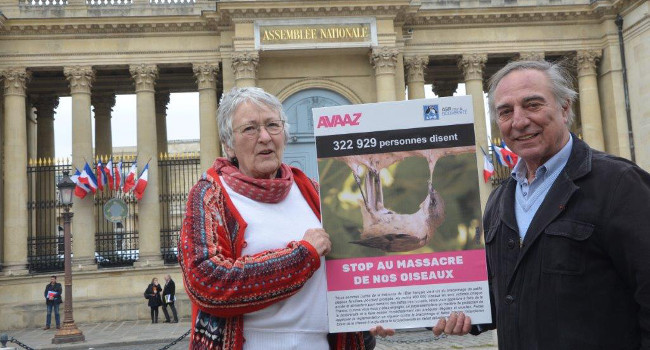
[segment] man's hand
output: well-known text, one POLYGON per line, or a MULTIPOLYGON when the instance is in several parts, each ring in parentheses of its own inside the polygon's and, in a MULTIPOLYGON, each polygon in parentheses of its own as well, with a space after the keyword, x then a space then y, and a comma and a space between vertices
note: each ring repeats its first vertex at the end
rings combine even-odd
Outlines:
POLYGON ((331 242, 328 233, 324 229, 320 228, 313 228, 307 230, 302 238, 309 243, 315 248, 319 255, 324 256, 330 252, 331 248, 331 242))
POLYGON ((449 335, 464 335, 468 334, 471 329, 471 318, 467 316, 462 312, 452 312, 448 318, 441 317, 432 331, 436 340, 444 334, 449 335))
POLYGON ((371 328, 369 331, 373 336, 379 336, 383 338, 387 336, 393 336, 396 332, 392 329, 388 328, 384 328, 380 325, 371 328))

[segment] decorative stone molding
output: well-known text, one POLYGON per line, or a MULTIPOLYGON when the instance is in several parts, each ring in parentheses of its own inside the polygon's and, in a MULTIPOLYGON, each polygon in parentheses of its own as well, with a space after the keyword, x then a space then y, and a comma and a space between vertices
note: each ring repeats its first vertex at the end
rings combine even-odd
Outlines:
POLYGON ((388 74, 395 74, 397 59, 399 52, 398 48, 387 47, 383 46, 381 47, 377 47, 372 49, 370 53, 370 62, 375 70, 377 75, 388 74))
MULTIPOLYGON (((39 35, 48 34, 85 35, 108 34, 112 35, 123 34, 147 33, 188 32, 212 32, 219 31, 220 27, 202 20, 190 20, 183 22, 145 23, 140 22, 126 23, 73 23, 74 18, 68 17, 66 21, 69 24, 57 24, 59 23, 37 25, 27 24, 5 24, 4 31, 20 35, 39 35)), ((95 8, 90 8, 88 12, 106 12, 107 9, 92 6, 95 8)), ((43 11, 52 11, 53 7, 42 7, 43 11)), ((40 9, 31 6, 30 11, 34 12, 40 9)))
POLYGON ((16 67, 12 68, 9 68, 1 72, 0 74, 4 79, 4 92, 5 96, 9 95, 26 96, 26 92, 27 84, 31 78, 31 72, 26 71, 26 68, 21 68, 16 67))
POLYGON ((94 69, 90 66, 74 66, 72 67, 64 67, 64 74, 69 82, 70 86, 70 90, 72 94, 83 93, 90 94, 91 92, 92 83, 95 77, 95 73, 94 69))
POLYGON ((458 82, 449 80, 434 80, 432 86, 432 91, 439 97, 445 97, 452 96, 456 91, 458 86, 458 82))
POLYGON ((483 80, 483 71, 485 67, 487 60, 487 54, 481 54, 476 53, 472 54, 465 54, 460 58, 458 62, 458 66, 463 72, 465 81, 474 80, 483 80))
POLYGON ((518 60, 521 61, 544 61, 545 59, 545 53, 543 52, 535 51, 533 52, 520 52, 519 55, 518 60))
POLYGON ((219 63, 205 63, 196 64, 198 63, 193 64, 193 71, 195 76, 197 80, 198 90, 209 89, 216 89, 216 82, 217 74, 219 70, 219 63))
POLYGON ((112 93, 103 93, 99 94, 93 94, 91 97, 91 104, 94 106, 95 116, 100 115, 111 117, 112 108, 114 107, 116 102, 116 96, 112 93))
MULTIPOLYGON (((595 6, 605 6, 598 9, 577 5, 563 7, 560 11, 558 6, 536 6, 533 11, 524 12, 522 6, 517 11, 513 11, 513 7, 507 6, 500 9, 495 8, 488 10, 482 6, 475 9, 468 8, 458 9, 454 11, 428 10, 420 10, 404 24, 412 26, 442 25, 457 24, 485 24, 506 23, 510 24, 517 23, 528 23, 532 22, 536 23, 545 22, 552 23, 582 20, 589 20, 600 19, 604 14, 617 14, 617 6, 601 3, 595 3, 595 6)), ((618 1, 619 5, 623 1, 618 1)))
POLYGON ((170 92, 168 91, 157 91, 155 94, 155 105, 156 113, 159 114, 166 114, 166 113, 170 99, 170 92))
POLYGON ((156 79, 158 78, 158 69, 156 65, 139 64, 137 65, 132 65, 129 67, 129 71, 135 81, 136 92, 145 91, 149 91, 153 92, 156 79))
POLYGON ((407 82, 424 82, 424 71, 428 64, 429 60, 429 56, 412 56, 404 58, 404 63, 406 68, 407 74, 407 82))
POLYGON ((313 88, 319 88, 333 91, 343 96, 352 104, 358 104, 365 103, 358 94, 355 93, 349 86, 331 79, 323 78, 305 78, 292 83, 280 91, 276 95, 280 101, 284 101, 294 94, 303 90, 313 88))
POLYGON ((592 75, 596 75, 596 69, 598 62, 601 58, 602 54, 601 50, 578 50, 575 58, 577 66, 578 72, 578 76, 592 75))
POLYGON ((259 54, 256 52, 237 52, 233 53, 232 60, 232 66, 235 76, 235 80, 246 79, 256 79, 256 73, 259 62, 259 54))
POLYGON ((54 114, 54 110, 58 107, 59 103, 59 97, 55 95, 37 95, 33 104, 36 109, 37 120, 44 118, 53 118, 54 114))
POLYGON ((401 1, 396 4, 383 4, 380 6, 373 4, 362 4, 355 1, 345 3, 341 2, 332 5, 327 2, 292 2, 287 6, 273 4, 272 6, 262 7, 258 4, 254 2, 245 3, 241 4, 236 2, 232 5, 225 3, 220 7, 220 11, 222 18, 230 18, 238 23, 245 19, 274 18, 300 18, 308 16, 331 17, 362 16, 388 16, 399 19, 405 17, 405 12, 409 11, 411 6, 408 1, 401 1))

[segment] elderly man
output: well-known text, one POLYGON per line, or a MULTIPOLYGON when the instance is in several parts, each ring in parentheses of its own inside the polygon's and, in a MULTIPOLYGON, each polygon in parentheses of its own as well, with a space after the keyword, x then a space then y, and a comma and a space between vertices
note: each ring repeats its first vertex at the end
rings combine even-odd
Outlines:
MULTIPOLYGON (((489 198, 484 217, 485 238, 494 324, 473 326, 472 334, 498 327, 499 349, 650 349, 650 212, 647 205, 650 200, 650 175, 631 162, 593 149, 568 131, 573 117, 572 104, 577 94, 571 87, 571 79, 563 67, 546 62, 521 61, 508 64, 493 76, 490 83, 489 102, 491 115, 495 118, 505 142, 520 158, 510 178, 494 191, 489 198)), ((434 334, 466 334, 470 330, 468 317, 455 313, 447 319, 441 319, 434 329, 434 334)))

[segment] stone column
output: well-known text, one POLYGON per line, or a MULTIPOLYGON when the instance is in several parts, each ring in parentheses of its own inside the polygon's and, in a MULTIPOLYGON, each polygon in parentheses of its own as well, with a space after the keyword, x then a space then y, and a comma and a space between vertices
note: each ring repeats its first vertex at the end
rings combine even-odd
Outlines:
POLYGON ((623 18, 609 18, 602 24, 606 36, 605 44, 602 57, 599 62, 598 88, 602 108, 604 141, 607 152, 631 160, 631 150, 630 137, 635 135, 629 133, 626 109, 625 88, 623 76, 623 59, 621 55, 617 33, 618 25, 623 25, 623 18))
POLYGON ((600 103, 598 88, 596 67, 601 55, 601 50, 582 50, 577 52, 576 58, 578 70, 578 77, 580 108, 580 114, 582 125, 582 130, 583 140, 587 142, 592 148, 603 151, 605 150, 600 103))
POLYGON ((33 101, 33 97, 29 96, 26 99, 26 125, 27 139, 28 155, 28 159, 36 159, 37 155, 37 130, 36 115, 34 110, 33 101))
MULTIPOLYGON (((4 126, 5 122, 4 113, 4 93, 3 96, 0 96, 0 136, 4 137, 4 126)), ((0 181, 0 223, 4 222, 4 181, 0 181)), ((4 239, 4 225, 0 224, 0 267, 4 261, 4 248, 5 244, 4 239)), ((4 148, 0 142, 0 179, 4 178, 4 148)), ((0 71, 0 77, 2 77, 2 73, 0 71)))
POLYGON ((159 266, 163 264, 160 247, 160 226, 159 187, 157 147, 157 136, 155 130, 152 126, 156 125, 155 96, 154 84, 158 76, 158 70, 156 65, 139 64, 130 66, 130 73, 135 81, 137 104, 137 133, 138 155, 138 172, 142 171, 149 161, 148 183, 143 198, 138 202, 139 252, 139 260, 134 264, 138 266, 159 266))
POLYGON ((491 185, 482 181, 484 160, 482 156, 481 146, 486 150, 488 149, 487 140, 487 135, 486 116, 484 104, 483 81, 483 72, 487 59, 487 54, 464 54, 458 63, 459 67, 463 71, 466 87, 466 93, 472 96, 474 113, 474 127, 476 142, 477 175, 479 180, 479 190, 482 212, 484 209, 489 195, 492 189, 491 185))
POLYGON ((32 75, 23 68, 10 68, 1 72, 4 79, 4 127, 3 142, 4 164, 9 166, 4 166, 4 179, 11 179, 11 185, 4 188, 3 199, 4 214, 3 227, 4 238, 3 243, 3 275, 18 275, 27 274, 27 257, 28 217, 25 208, 28 198, 26 170, 27 166, 27 140, 25 118, 26 120, 26 85, 32 75))
POLYGON ((518 60, 521 61, 544 61, 545 59, 545 52, 533 51, 531 52, 520 52, 519 55, 518 60))
MULTIPOLYGON (((46 204, 36 208, 36 218, 35 237, 52 237, 43 245, 37 245, 40 254, 56 254, 56 244, 54 239, 57 233, 56 211, 54 209, 56 205, 56 173, 53 167, 48 166, 39 170, 36 174, 36 179, 33 194, 34 192, 36 202, 46 204)), ((36 109, 37 121, 37 158, 45 160, 44 164, 52 165, 55 157, 54 122, 54 111, 57 107, 59 103, 58 97, 54 95, 41 95, 36 97, 34 105, 36 109)))
POLYGON ((237 87, 249 87, 256 86, 256 73, 259 62, 259 54, 256 52, 234 52, 232 58, 232 66, 234 74, 235 83, 237 87))
MULTIPOLYGON (((93 155, 91 107, 91 87, 96 74, 91 66, 73 66, 64 68, 64 74, 69 82, 72 102, 72 166, 81 169, 87 161, 92 168, 93 155)), ((94 197, 92 193, 81 199, 75 196, 73 202, 74 217, 72 221, 72 235, 73 269, 80 270, 90 270, 98 268, 94 261, 95 244, 95 232, 96 224, 94 214, 94 197)))
POLYGON ((115 106, 116 98, 113 93, 98 93, 91 96, 91 101, 94 108, 95 122, 95 155, 100 156, 108 156, 112 155, 112 126, 111 122, 112 114, 112 108, 115 106))
POLYGON ((170 100, 170 91, 157 91, 155 94, 156 125, 157 145, 157 154, 164 154, 168 152, 167 127, 166 121, 167 113, 167 107, 170 100))
POLYGON ((224 93, 229 91, 235 86, 235 71, 232 58, 233 54, 233 41, 234 31, 221 31, 221 41, 222 45, 220 48, 221 53, 222 75, 222 87, 224 93))
POLYGON ((395 89, 396 93, 395 100, 398 101, 402 101, 407 99, 406 90, 405 69, 404 56, 401 51, 397 56, 396 64, 395 77, 394 82, 395 80, 395 89))
POLYGON ((54 112, 59 103, 59 98, 55 95, 38 95, 35 104, 37 119, 37 158, 54 158, 55 156, 54 121, 54 112))
POLYGON ((404 61, 407 73, 408 97, 409 100, 414 99, 420 99, 425 98, 424 84, 425 82, 424 75, 424 71, 428 64, 429 59, 428 56, 414 56, 410 57, 406 57, 404 61))
POLYGON ((193 64, 194 73, 196 77, 199 93, 199 101, 200 107, 199 111, 200 119, 200 163, 201 169, 205 170, 209 168, 220 154, 220 142, 218 134, 218 129, 216 117, 217 106, 216 85, 216 77, 218 70, 218 64, 211 63, 193 64))
POLYGON ((394 48, 382 46, 382 47, 373 48, 370 54, 370 62, 375 70, 377 97, 377 102, 394 101, 396 96, 395 89, 395 74, 397 58, 399 52, 397 48, 394 48))
POLYGON ((454 81, 446 80, 434 80, 432 86, 432 91, 439 97, 447 97, 452 96, 456 91, 458 86, 458 82, 454 81))

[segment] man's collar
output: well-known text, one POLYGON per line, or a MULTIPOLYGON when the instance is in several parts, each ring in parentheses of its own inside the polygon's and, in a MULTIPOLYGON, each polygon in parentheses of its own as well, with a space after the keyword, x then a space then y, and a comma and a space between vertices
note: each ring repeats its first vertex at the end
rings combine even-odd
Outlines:
MULTIPOLYGON (((545 169, 547 173, 554 172, 559 167, 563 167, 566 163, 570 156, 573 145, 573 134, 569 134, 569 140, 561 149, 546 162, 539 167, 536 171, 536 177, 541 169, 545 169)), ((527 177, 527 167, 523 158, 519 157, 518 161, 511 173, 511 177, 519 183, 523 182, 527 177)))

